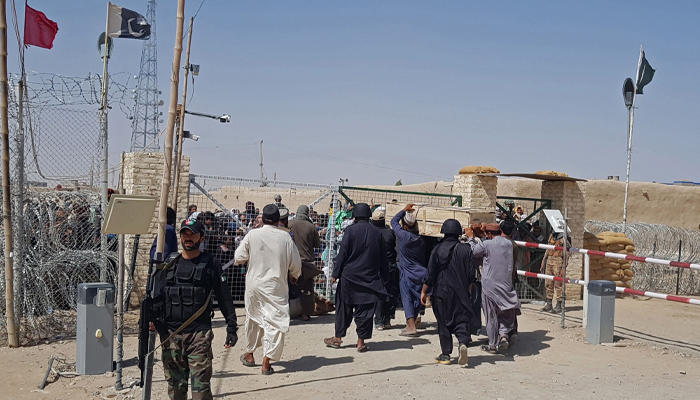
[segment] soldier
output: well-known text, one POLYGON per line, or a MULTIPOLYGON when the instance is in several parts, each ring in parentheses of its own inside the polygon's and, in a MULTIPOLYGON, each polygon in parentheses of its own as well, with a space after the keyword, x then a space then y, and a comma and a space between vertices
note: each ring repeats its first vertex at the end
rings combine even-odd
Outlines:
MULTIPOLYGON (((547 297, 546 304, 542 311, 547 312, 551 312, 557 314, 561 313, 562 309, 561 305, 562 301, 562 282, 545 280, 546 295, 547 297), (556 293, 556 306, 552 308, 553 299, 556 293)), ((563 252, 555 250, 546 250, 545 255, 542 261, 540 273, 561 277, 562 276, 563 256, 563 252)), ((563 246, 563 234, 553 234, 550 236, 548 244, 556 246, 563 246)))
POLYGON ((212 296, 216 297, 219 307, 227 322, 227 336, 225 344, 227 348, 235 345, 238 339, 236 315, 229 288, 221 278, 222 272, 221 264, 212 254, 200 251, 200 244, 204 242, 205 232, 204 225, 195 219, 184 220, 180 229, 180 242, 184 251, 169 263, 159 268, 155 278, 165 283, 159 293, 164 302, 162 321, 158 330, 163 348, 162 357, 165 377, 168 383, 168 393, 171 400, 187 400, 188 380, 192 380, 192 400, 205 400, 212 399, 210 384, 213 355, 211 344, 213 339, 212 322, 213 309, 212 296))
POLYGON ((282 202, 282 198, 280 194, 276 194, 274 197, 274 204, 279 208, 286 208, 286 207, 282 202))

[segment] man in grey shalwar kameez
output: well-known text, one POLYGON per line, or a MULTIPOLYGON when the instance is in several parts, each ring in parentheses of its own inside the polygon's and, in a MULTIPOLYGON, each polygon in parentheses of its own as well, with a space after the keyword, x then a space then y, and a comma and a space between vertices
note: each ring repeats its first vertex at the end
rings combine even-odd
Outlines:
POLYGON ((512 284, 513 258, 513 246, 511 241, 501 235, 500 225, 493 223, 485 225, 485 236, 489 239, 479 243, 474 239, 474 235, 482 237, 483 231, 477 227, 465 229, 474 257, 483 257, 482 286, 482 307, 486 322, 486 329, 490 344, 482 346, 483 350, 493 353, 500 350, 506 350, 509 346, 512 335, 517 334, 517 315, 520 315, 520 304, 512 284))

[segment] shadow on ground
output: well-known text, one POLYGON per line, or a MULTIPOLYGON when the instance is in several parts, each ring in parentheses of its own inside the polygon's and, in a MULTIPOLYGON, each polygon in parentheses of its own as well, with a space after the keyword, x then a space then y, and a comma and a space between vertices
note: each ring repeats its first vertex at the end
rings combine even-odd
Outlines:
POLYGON ((548 331, 543 330, 528 332, 520 332, 518 338, 504 354, 490 354, 485 352, 480 349, 481 345, 488 344, 488 338, 481 337, 473 342, 469 349, 469 368, 474 368, 482 364, 494 364, 498 362, 510 361, 514 361, 515 356, 522 357, 534 356, 539 354, 543 350, 551 346, 545 342, 551 341, 553 337, 547 335, 548 331))
POLYGON ((421 365, 416 365, 398 366, 380 370, 368 371, 354 374, 331 377, 326 377, 310 380, 290 383, 267 387, 258 389, 242 391, 236 391, 218 394, 213 396, 215 398, 226 398, 229 396, 240 395, 250 393, 262 392, 276 389, 291 388, 297 386, 302 386, 310 383, 321 382, 331 382, 337 379, 344 379, 367 375, 379 374, 387 372, 400 371, 407 371, 414 370, 423 366, 433 364, 423 364, 421 365))
POLYGON ((279 366, 283 368, 285 373, 304 372, 308 372, 317 370, 323 367, 349 363, 354 362, 354 357, 347 356, 336 358, 331 358, 321 357, 313 355, 305 356, 298 359, 275 362, 274 365, 275 367, 279 366))

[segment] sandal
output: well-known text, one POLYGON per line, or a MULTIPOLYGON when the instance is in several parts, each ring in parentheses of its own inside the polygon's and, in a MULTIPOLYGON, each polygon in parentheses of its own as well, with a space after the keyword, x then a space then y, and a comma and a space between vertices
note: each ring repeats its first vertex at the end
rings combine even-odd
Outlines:
POLYGON ((340 340, 336 340, 336 339, 332 337, 330 338, 326 338, 323 340, 325 345, 328 347, 336 349, 340 349, 341 347, 342 341, 340 340))
POLYGON ((254 367, 256 366, 255 362, 251 362, 247 360, 246 361, 245 354, 243 354, 242 356, 241 354, 240 360, 243 365, 247 367, 254 367))
POLYGON ((499 351, 505 351, 509 349, 510 344, 507 338, 505 337, 501 337, 497 349, 499 351))
POLYGON ((417 333, 408 333, 404 328, 399 334, 399 336, 410 337, 416 337, 417 335, 417 333))
POLYGON ((262 371, 262 375, 264 375, 268 376, 274 374, 275 371, 274 370, 271 366, 270 369, 266 371, 262 371))
POLYGON ((492 348, 487 345, 482 345, 481 348, 481 350, 486 352, 490 354, 497 354, 497 350, 496 348, 492 348))
POLYGON ((367 352, 368 348, 366 345, 362 345, 362 346, 357 348, 357 352, 362 353, 367 352))

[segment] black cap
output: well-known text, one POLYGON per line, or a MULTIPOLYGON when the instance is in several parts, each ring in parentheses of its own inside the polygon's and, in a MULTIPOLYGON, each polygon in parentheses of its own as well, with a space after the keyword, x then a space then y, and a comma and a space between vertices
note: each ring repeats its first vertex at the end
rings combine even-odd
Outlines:
POLYGON ((199 233, 203 235, 204 235, 205 231, 205 227, 204 226, 201 222, 196 220, 196 219, 189 218, 185 220, 184 220, 181 225, 180 231, 181 233, 184 229, 188 229, 193 233, 199 233))
POLYGON ((273 204, 267 204, 263 209, 262 213, 263 221, 266 222, 276 223, 279 222, 280 216, 279 208, 273 204))
POLYGON ((354 208, 353 211, 353 217, 358 218, 371 218, 372 214, 371 210, 368 204, 364 203, 357 203, 354 208))

